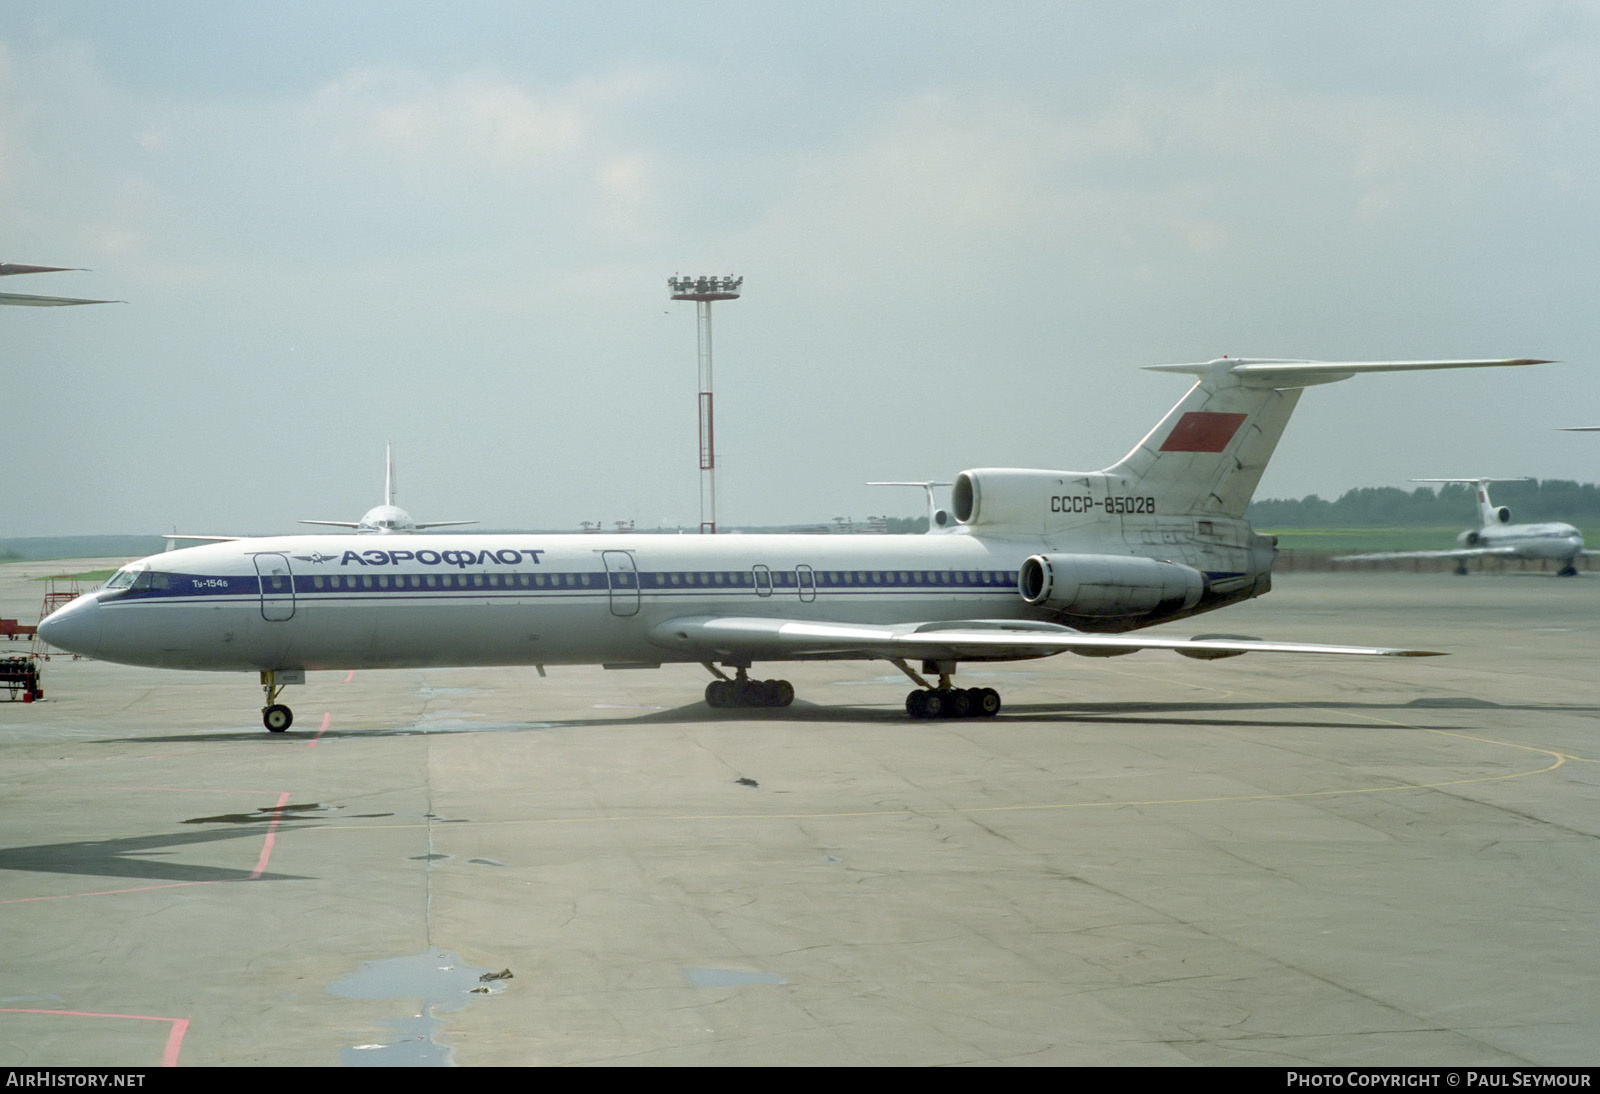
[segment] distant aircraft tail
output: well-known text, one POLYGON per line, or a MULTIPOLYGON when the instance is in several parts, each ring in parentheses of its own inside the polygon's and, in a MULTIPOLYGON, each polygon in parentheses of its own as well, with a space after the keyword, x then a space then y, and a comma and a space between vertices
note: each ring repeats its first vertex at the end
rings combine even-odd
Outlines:
POLYGON ((1415 482, 1470 484, 1474 487, 1480 529, 1511 523, 1511 511, 1504 506, 1496 507, 1488 495, 1487 484, 1495 482, 1514 482, 1529 481, 1525 478, 1420 478, 1411 480, 1415 482))

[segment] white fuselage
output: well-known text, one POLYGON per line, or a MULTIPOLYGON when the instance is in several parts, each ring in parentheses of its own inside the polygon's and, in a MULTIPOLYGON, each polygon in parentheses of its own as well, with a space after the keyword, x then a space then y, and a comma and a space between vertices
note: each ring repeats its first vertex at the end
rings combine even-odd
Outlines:
POLYGON ((1486 526, 1474 531, 1464 532, 1457 538, 1462 547, 1514 552, 1516 557, 1537 560, 1553 560, 1570 562, 1585 550, 1581 534, 1573 525, 1559 522, 1550 523, 1486 526))
MULTIPOLYGON (((971 619, 1056 620, 1059 613, 1025 603, 1018 591, 1018 567, 1046 544, 1039 538, 998 539, 962 533, 927 536, 725 535, 557 535, 291 536, 210 544, 150 557, 54 614, 45 630, 52 645, 109 660, 157 667, 220 670, 262 670, 586 663, 642 665, 707 658, 673 649, 652 631, 667 620, 693 616, 761 617, 884 624, 971 619)), ((1251 567, 1248 552, 1224 548, 1230 571, 1214 573, 1216 588, 1184 615, 1265 592, 1270 550, 1251 567)), ((1120 542, 1117 553, 1172 556, 1173 545, 1139 552, 1120 542)), ((1162 620, 1108 622, 1107 631, 1162 620)))

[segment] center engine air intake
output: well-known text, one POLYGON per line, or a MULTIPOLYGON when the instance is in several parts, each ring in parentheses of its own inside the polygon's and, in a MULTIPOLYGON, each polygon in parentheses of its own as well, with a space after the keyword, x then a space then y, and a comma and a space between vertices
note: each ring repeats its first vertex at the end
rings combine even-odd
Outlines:
POLYGON ((1147 558, 1109 555, 1053 554, 1030 556, 1019 570, 1019 590, 1026 603, 1081 617, 1123 617, 1153 614, 1167 615, 1194 607, 1205 591, 1205 576, 1190 566, 1147 558))

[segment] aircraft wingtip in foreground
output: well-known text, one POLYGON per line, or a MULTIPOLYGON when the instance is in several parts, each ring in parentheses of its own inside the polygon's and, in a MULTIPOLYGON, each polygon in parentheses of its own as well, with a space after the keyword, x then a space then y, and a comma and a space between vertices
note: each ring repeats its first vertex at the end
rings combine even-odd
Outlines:
MULTIPOLYGON (((125 301, 59 297, 30 294, 0 293, 0 306, 52 307, 112 303, 125 303, 125 301)), ((68 268, 16 263, 0 263, 0 276, 57 272, 84 272, 79 268, 68 268)))
POLYGON ((1531 365, 1536 359, 1345 362, 1223 358, 1200 364, 1153 366, 1197 377, 1183 398, 1122 460, 1096 473, 985 467, 960 472, 950 492, 954 527, 942 535, 836 536, 465 535, 291 536, 208 544, 139 560, 43 621, 39 636, 58 648, 133 665, 260 672, 266 728, 281 733, 293 720, 279 693, 309 670, 482 665, 597 664, 620 669, 699 661, 713 676, 704 696, 712 707, 787 706, 795 693, 786 680, 751 680, 747 671, 759 661, 878 659, 892 663, 918 685, 905 699, 911 717, 994 715, 1002 700, 992 688, 954 688, 952 678, 961 663, 1037 658, 1068 652, 1094 657, 1161 648, 1202 660, 1265 652, 1329 655, 1430 656, 1427 650, 1273 642, 1236 636, 1154 637, 1130 632, 1215 609, 1269 592, 1275 540, 1254 533, 1242 515, 1304 387, 1374 372, 1531 365))
POLYGON ((1467 575, 1467 562, 1480 558, 1507 558, 1556 561, 1562 564, 1556 576, 1578 576, 1575 559, 1600 553, 1585 547, 1579 529, 1565 522, 1548 522, 1533 524, 1511 524, 1511 510, 1493 504, 1487 490, 1490 483, 1528 481, 1524 478, 1467 477, 1463 478, 1417 478, 1413 482, 1470 484, 1474 486, 1479 518, 1478 527, 1462 532, 1457 538, 1458 548, 1441 550, 1376 552, 1334 557, 1334 562, 1384 561, 1427 558, 1456 560, 1456 575, 1467 575))

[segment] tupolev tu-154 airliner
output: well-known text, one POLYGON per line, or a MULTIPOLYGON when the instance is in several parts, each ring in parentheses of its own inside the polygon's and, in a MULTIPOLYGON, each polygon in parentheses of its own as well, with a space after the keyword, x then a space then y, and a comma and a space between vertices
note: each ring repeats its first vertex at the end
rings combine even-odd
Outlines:
POLYGON ((713 676, 704 696, 711 707, 788 706, 795 692, 787 680, 752 680, 747 671, 759 661, 886 659, 918 685, 905 699, 911 718, 993 716, 1002 702, 993 688, 956 688, 951 681, 960 663, 1038 658, 1065 652, 1105 657, 1158 648, 1205 660, 1250 653, 1425 656, 1422 650, 1275 642, 1226 636, 1152 637, 1130 632, 1215 609, 1269 592, 1275 541, 1255 533, 1242 516, 1303 389, 1363 373, 1539 364, 1536 360, 1337 362, 1225 358, 1203 363, 1149 367, 1198 378, 1186 395, 1122 460, 1098 472, 989 468, 963 471, 951 487, 954 528, 937 535, 861 536, 777 535, 307 535, 234 540, 181 549, 134 562, 40 623, 40 638, 63 650, 133 665, 260 673, 265 728, 282 733, 294 717, 279 695, 309 670, 591 663, 620 669, 699 661, 713 676))
POLYGON ((1467 561, 1478 558, 1515 558, 1562 563, 1556 576, 1577 576, 1575 561, 1579 556, 1594 556, 1597 552, 1585 548, 1580 531, 1572 525, 1564 522, 1547 522, 1532 524, 1511 524, 1511 511, 1503 506, 1495 506, 1488 494, 1489 483, 1527 481, 1522 479, 1470 478, 1419 478, 1415 482, 1464 483, 1474 485, 1479 515, 1479 525, 1458 535, 1458 548, 1437 550, 1377 552, 1335 557, 1334 562, 1380 561, 1425 558, 1450 559, 1456 562, 1455 574, 1468 574, 1467 561))

